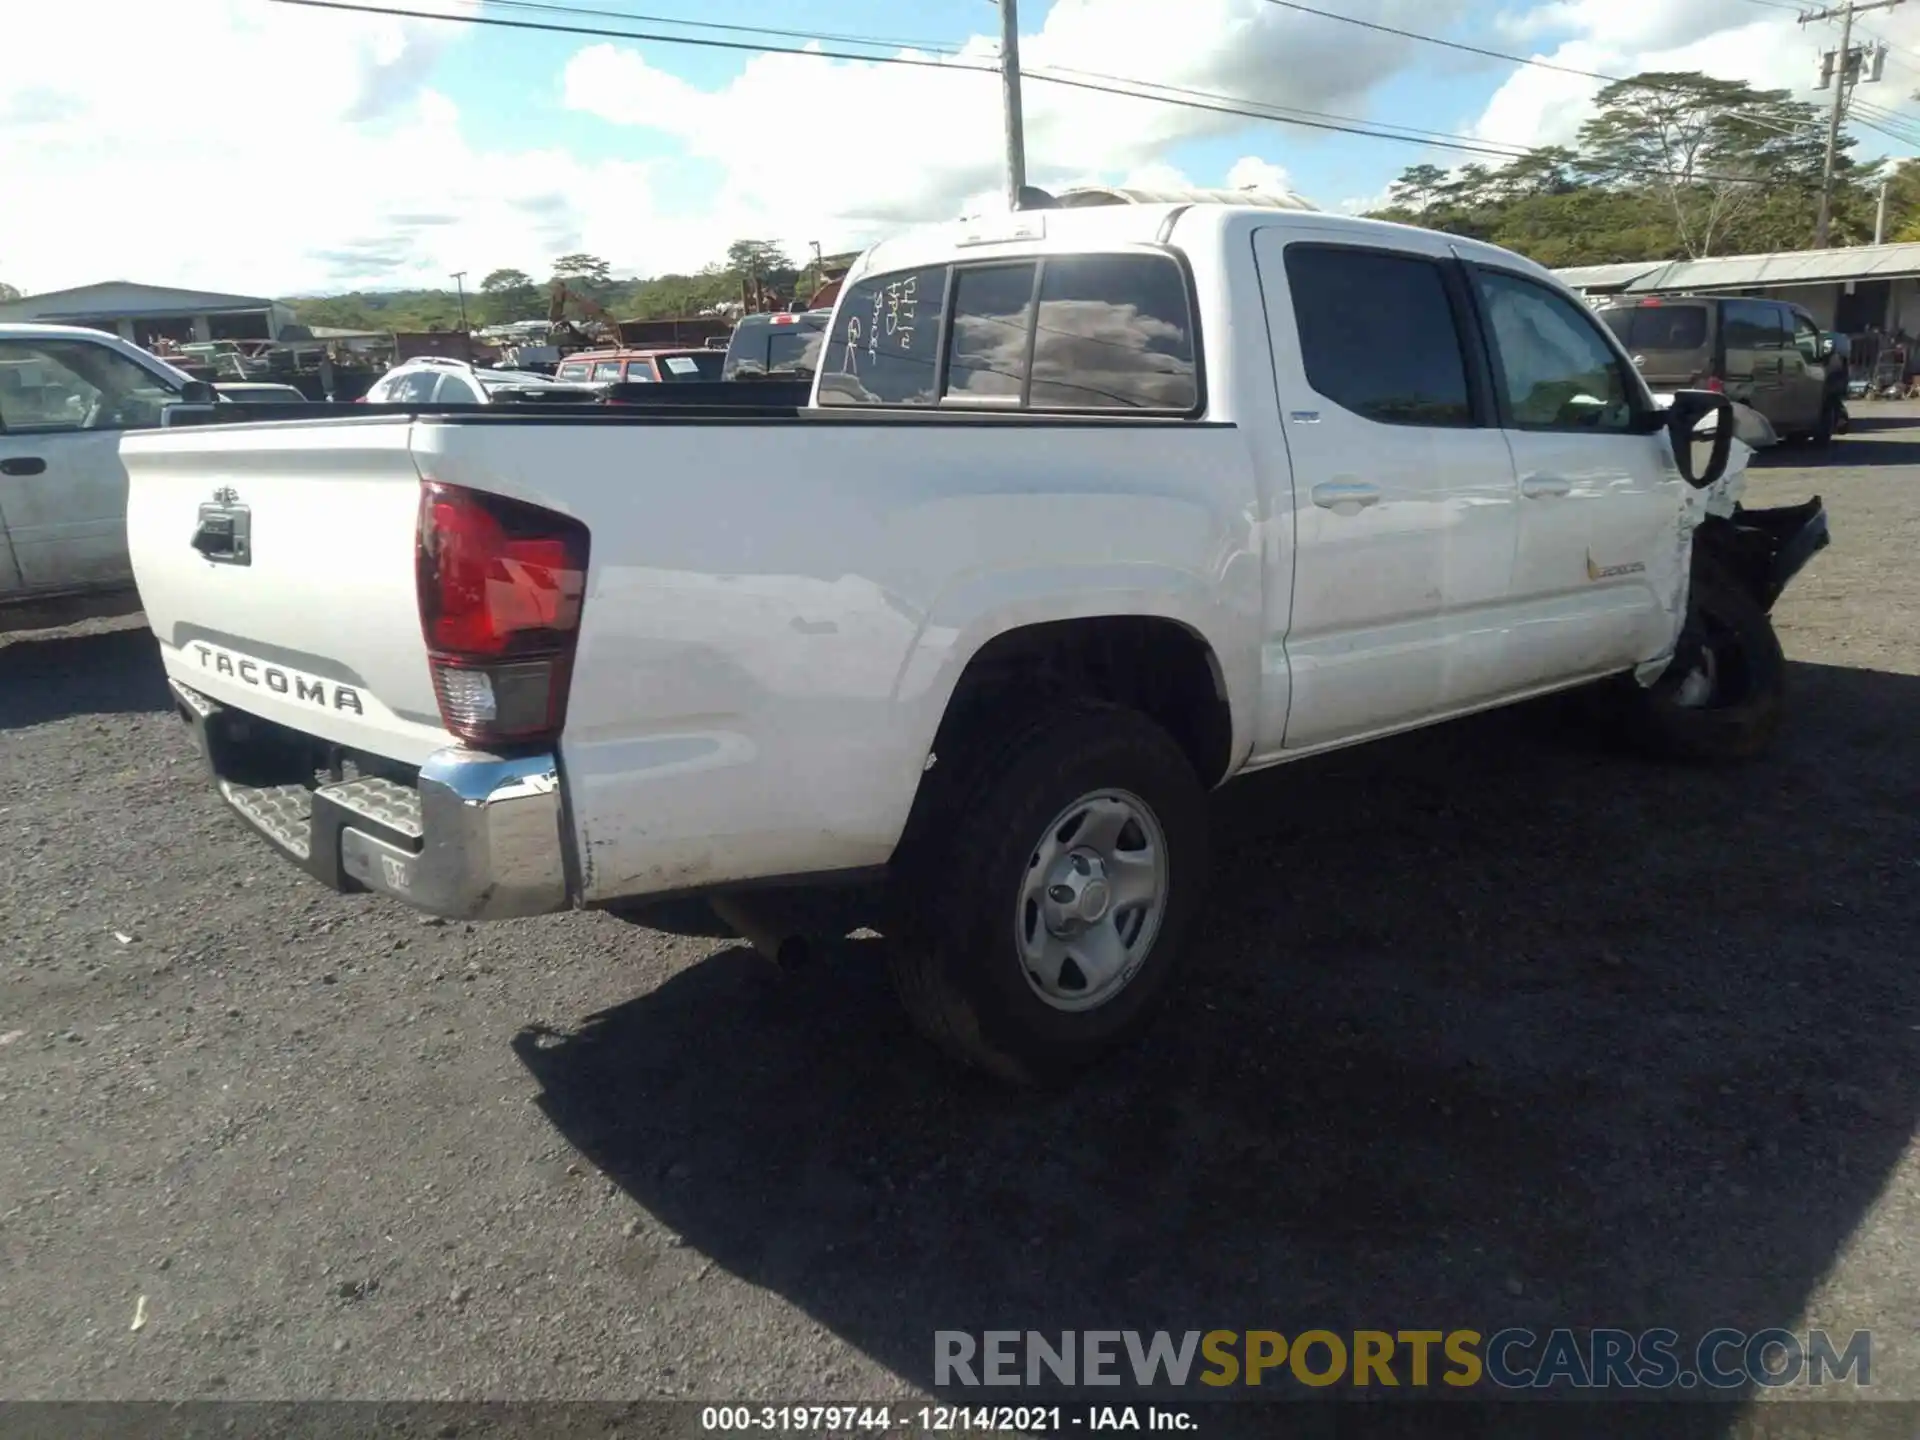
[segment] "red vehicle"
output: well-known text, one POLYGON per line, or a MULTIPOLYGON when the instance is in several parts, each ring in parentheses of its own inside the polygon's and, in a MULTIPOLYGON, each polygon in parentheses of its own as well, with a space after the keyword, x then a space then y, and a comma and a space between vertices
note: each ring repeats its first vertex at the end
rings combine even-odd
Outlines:
POLYGON ((600 385, 612 383, 666 383, 720 380, 726 353, 717 349, 682 347, 657 349, 629 349, 577 352, 564 358, 556 370, 555 379, 565 383, 600 385))

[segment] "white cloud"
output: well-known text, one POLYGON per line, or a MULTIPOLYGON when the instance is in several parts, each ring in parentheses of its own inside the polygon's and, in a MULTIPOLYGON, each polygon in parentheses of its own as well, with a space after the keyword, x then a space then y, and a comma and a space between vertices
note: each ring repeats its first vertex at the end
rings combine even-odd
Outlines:
MULTIPOLYGON (((585 166, 560 153, 481 154, 466 142, 454 103, 425 84, 441 53, 474 37, 462 26, 293 8, 250 0, 198 0, 188 11, 146 0, 71 0, 46 6, 11 0, 0 51, 0 267, 0 277, 31 292, 115 277, 265 295, 369 281, 440 283, 476 255, 534 266, 575 245, 587 228, 578 196, 594 196, 594 220, 603 233, 644 220, 651 172, 643 165, 585 166)), ((460 13, 475 9, 477 0, 413 0, 408 8, 460 13)))
MULTIPOLYGON (((1679 6, 1668 0, 1554 0, 1521 13, 1503 15, 1499 26, 1512 41, 1554 41, 1530 55, 1570 69, 1623 77, 1646 71, 1703 71, 1721 78, 1745 80, 1761 88, 1790 90, 1800 99, 1825 102, 1832 92, 1812 92, 1818 50, 1838 45, 1837 27, 1799 25, 1793 12, 1734 0, 1690 0, 1679 6)), ((1605 82, 1531 66, 1517 67, 1485 107, 1471 133, 1509 146, 1570 143, 1593 110, 1592 101, 1605 82)), ((1863 17, 1858 40, 1879 36, 1901 47, 1920 46, 1920 11, 1901 7, 1863 17)), ((1859 98, 1892 108, 1903 102, 1915 79, 1912 69, 1891 65, 1884 85, 1862 87, 1859 98)), ((1861 152, 1878 154, 1886 147, 1883 138, 1863 130, 1861 152)))
MULTIPOLYGON (((946 218, 994 203, 1003 169, 1001 104, 990 37, 975 36, 954 59, 910 67, 780 56, 757 57, 721 89, 701 90, 670 73, 646 49, 617 43, 587 46, 567 66, 563 89, 569 106, 608 121, 665 133, 714 176, 703 225, 668 226, 660 240, 707 234, 689 256, 710 255, 719 236, 758 233, 796 246, 832 235, 851 245, 906 224, 946 218)), ((1305 108, 1352 108, 1415 56, 1413 42, 1347 27, 1254 0, 1056 0, 1040 32, 1022 39, 1023 66, 1104 86, 1103 76, 1150 74, 1156 84, 1305 108)), ((1156 157, 1174 143, 1226 132, 1244 123, 1239 117, 1046 83, 1030 75, 1024 94, 1029 182, 1047 188, 1089 181, 1159 185, 1188 182, 1156 157)), ((1372 0, 1382 20, 1432 24, 1466 8, 1463 0, 1372 0)), ((1248 156, 1226 177, 1200 177, 1204 184, 1284 183, 1285 170, 1272 160, 1248 156)), ((1298 141, 1276 130, 1275 154, 1298 141)))
MULTIPOLYGON (((898 228, 1000 204, 1002 123, 995 75, 776 55, 754 57, 730 83, 703 91, 666 69, 677 49, 605 44, 582 47, 555 81, 577 112, 666 134, 683 158, 665 163, 586 162, 555 149, 483 150, 470 141, 453 98, 431 87, 436 63, 451 46, 511 43, 496 33, 442 23, 282 6, 259 0, 197 0, 187 12, 149 0, 7 0, 0 47, 0 192, 10 224, 0 228, 0 278, 34 292, 115 277, 269 295, 363 285, 442 284, 451 270, 505 263, 538 272, 559 252, 587 249, 626 269, 693 268, 742 234, 843 248, 898 228)), ((1304 107, 1352 107, 1417 55, 1417 46, 1251 0, 1055 0, 1040 32, 1022 39, 1028 67, 1073 66, 1078 76, 1150 74, 1156 82, 1304 107)), ((1026 90, 1031 181, 1186 183, 1160 159, 1169 146, 1239 126, 1237 118, 1033 81, 1026 90)), ((1276 129, 1272 150, 1200 183, 1272 183, 1295 138, 1276 129)), ((1464 10, 1468 0, 1374 0, 1385 20, 1434 22, 1464 10)), ((993 68, 997 41, 984 33, 965 44, 960 62, 993 68)), ((470 14, 480 0, 414 0, 409 8, 470 14)))

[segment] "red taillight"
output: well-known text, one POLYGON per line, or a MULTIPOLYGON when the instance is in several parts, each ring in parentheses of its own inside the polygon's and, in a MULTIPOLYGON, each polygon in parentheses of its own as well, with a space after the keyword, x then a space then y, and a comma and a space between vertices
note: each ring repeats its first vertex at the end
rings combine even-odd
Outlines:
POLYGON ((1725 393, 1725 388, 1724 382, 1720 377, 1714 376, 1707 376, 1704 381, 1702 388, 1714 393, 1725 393))
POLYGON ((555 738, 563 725, 573 651, 578 632, 587 571, 588 532, 578 521, 539 507, 430 481, 423 484, 417 539, 417 588, 422 627, 443 722, 450 732, 475 743, 528 742, 555 738))

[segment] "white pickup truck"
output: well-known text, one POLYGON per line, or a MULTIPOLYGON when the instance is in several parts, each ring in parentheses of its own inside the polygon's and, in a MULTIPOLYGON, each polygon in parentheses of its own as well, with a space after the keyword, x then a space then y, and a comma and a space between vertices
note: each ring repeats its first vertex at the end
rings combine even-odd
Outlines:
POLYGON ((1038 210, 880 244, 860 260, 835 309, 809 406, 784 412, 501 408, 178 426, 128 439, 132 563, 177 698, 228 803, 283 853, 329 886, 377 891, 449 917, 509 916, 691 893, 748 916, 755 887, 885 877, 892 960, 907 1009, 954 1054, 1016 1081, 1068 1074, 1136 1033, 1173 980, 1208 869, 1205 791, 1249 771, 1549 692, 1596 684, 1630 732, 1665 753, 1698 758, 1756 755, 1780 718, 1784 664, 1767 613, 1784 583, 1828 537, 1820 501, 1772 513, 1737 510, 1723 476, 1740 416, 1721 396, 1685 391, 1663 410, 1590 310, 1536 265, 1492 247, 1433 233, 1334 216, 1199 204, 1038 210))

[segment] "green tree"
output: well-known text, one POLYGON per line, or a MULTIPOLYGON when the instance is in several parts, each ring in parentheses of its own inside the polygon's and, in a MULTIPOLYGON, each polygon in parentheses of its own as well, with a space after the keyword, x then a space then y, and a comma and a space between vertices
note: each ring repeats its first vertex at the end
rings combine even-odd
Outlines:
POLYGON ((545 313, 540 289, 528 274, 517 269, 501 268, 487 274, 481 282, 482 310, 492 324, 538 318, 545 313))
POLYGON ((577 252, 560 257, 553 263, 554 278, 586 281, 591 286, 603 286, 609 284, 612 278, 610 265, 605 260, 590 254, 577 252))
POLYGON ((727 249, 726 260, 728 268, 741 276, 765 278, 783 272, 792 273, 795 267, 777 242, 743 239, 734 241, 727 249))
POLYGON ((726 267, 735 278, 735 295, 739 292, 741 282, 790 296, 797 285, 799 271, 777 242, 744 239, 733 242, 727 249, 726 267))
POLYGON ((0 281, 0 303, 10 302, 22 298, 22 293, 16 286, 0 281))
POLYGON ((1789 91, 1756 89, 1745 82, 1716 79, 1699 72, 1647 72, 1605 87, 1596 98, 1597 113, 1582 126, 1579 136, 1582 165, 1595 181, 1617 187, 1641 187, 1659 195, 1670 209, 1683 252, 1695 258, 1711 255, 1733 229, 1764 206, 1770 192, 1818 185, 1825 147, 1814 106, 1792 101, 1789 91))

